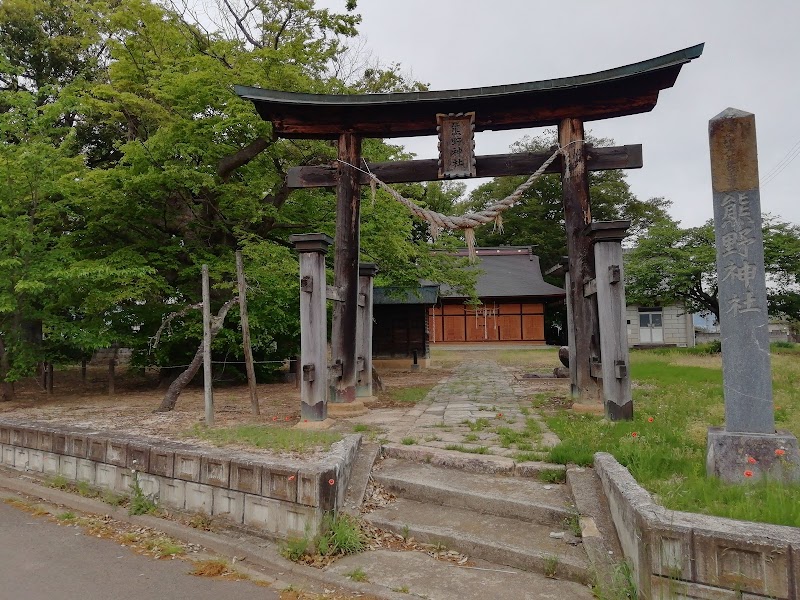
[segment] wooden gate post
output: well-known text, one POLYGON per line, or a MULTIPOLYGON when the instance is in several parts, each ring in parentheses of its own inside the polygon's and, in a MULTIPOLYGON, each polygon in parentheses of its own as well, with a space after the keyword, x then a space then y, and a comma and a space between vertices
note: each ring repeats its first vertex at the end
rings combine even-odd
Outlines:
POLYGON ((596 296, 600 330, 602 385, 605 414, 610 421, 627 420, 633 419, 633 406, 631 392, 624 283, 623 256, 621 242, 625 236, 631 221, 592 222, 587 228, 588 236, 594 244, 596 296))
POLYGON ((331 398, 331 402, 354 402, 356 395, 357 365, 356 356, 358 297, 359 227, 360 215, 360 172, 348 165, 358 166, 361 159, 361 137, 350 133, 343 133, 339 136, 338 149, 339 166, 338 171, 334 273, 334 283, 341 301, 334 304, 332 331, 332 357, 334 363, 341 363, 342 371, 334 386, 335 396, 331 398))
POLYGON ((358 376, 356 391, 356 396, 363 401, 368 401, 373 398, 372 381, 372 346, 373 324, 373 282, 378 269, 374 263, 360 263, 359 268, 359 299, 358 342, 357 349, 358 361, 361 367, 358 376))
POLYGON ((301 426, 306 420, 312 423, 324 422, 327 418, 327 324, 326 301, 325 256, 333 240, 324 233, 291 235, 290 240, 299 254, 300 264, 300 308, 301 330, 301 357, 297 375, 301 380, 301 426))
POLYGON ((591 363, 599 360, 599 325, 594 299, 584 297, 584 285, 594 277, 594 259, 591 242, 584 231, 587 224, 591 223, 591 217, 583 122, 578 119, 563 119, 559 125, 559 146, 565 149, 562 172, 562 183, 569 268, 569 284, 566 291, 569 297, 574 334, 575 381, 578 397, 572 409, 581 412, 602 412, 602 391, 597 380, 591 376, 591 363))

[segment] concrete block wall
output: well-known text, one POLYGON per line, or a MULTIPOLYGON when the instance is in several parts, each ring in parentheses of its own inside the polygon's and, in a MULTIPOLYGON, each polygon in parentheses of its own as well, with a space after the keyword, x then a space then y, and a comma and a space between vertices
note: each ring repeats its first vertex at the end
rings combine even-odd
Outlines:
POLYGON ((178 510, 223 517, 237 523, 259 528, 276 537, 293 537, 316 532, 325 512, 337 510, 342 506, 351 471, 361 440, 360 436, 349 436, 334 445, 324 456, 307 461, 281 458, 271 454, 236 452, 168 442, 158 439, 42 423, 0 419, 0 465, 18 470, 62 476, 71 481, 83 481, 93 486, 129 495, 135 473, 142 491, 163 506, 178 510))
POLYGON ((669 510, 655 503, 649 493, 640 486, 627 470, 609 454, 599 452, 595 457, 595 468, 601 480, 625 556, 632 565, 640 598, 656 600, 680 599, 751 600, 770 598, 780 600, 800 600, 800 528, 756 523, 669 510))
MULTIPOLYGON (((677 305, 662 306, 663 344, 684 347, 693 347, 695 343, 692 315, 686 312, 683 306, 677 305)), ((633 347, 641 344, 639 330, 639 307, 635 305, 628 305, 626 312, 628 339, 629 346, 633 347)))

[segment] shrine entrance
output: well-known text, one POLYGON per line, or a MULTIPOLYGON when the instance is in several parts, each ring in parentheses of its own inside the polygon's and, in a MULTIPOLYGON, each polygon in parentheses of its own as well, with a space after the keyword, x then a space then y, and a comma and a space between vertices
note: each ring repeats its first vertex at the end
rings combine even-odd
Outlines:
MULTIPOLYGON (((359 395, 371 394, 371 284, 375 266, 359 265, 359 225, 361 186, 375 181, 403 201, 387 184, 462 178, 548 173, 561 174, 568 255, 564 269, 567 297, 571 381, 576 410, 604 413, 610 420, 632 419, 621 246, 628 223, 592 221, 588 171, 642 167, 641 145, 596 148, 584 143, 584 122, 648 112, 655 107, 660 91, 673 86, 683 65, 702 55, 703 44, 649 60, 592 74, 528 83, 461 90, 341 96, 295 93, 236 86, 236 94, 251 101, 262 118, 271 121, 275 135, 285 138, 338 140, 338 159, 334 165, 294 167, 288 173, 289 188, 336 187, 337 199, 335 241, 319 233, 294 237, 301 259, 302 384, 302 419, 315 423, 327 419, 329 395, 333 406, 355 404, 359 395), (558 147, 554 153, 529 153, 475 156, 474 132, 540 127, 558 126, 558 147), (363 138, 394 138, 438 135, 440 150, 438 159, 374 163, 362 170, 361 143, 363 138), (335 301, 332 332, 332 366, 327 365, 324 322, 326 297, 335 301), (326 289, 323 256, 332 241, 334 248, 334 286, 326 289)), ((408 205, 412 212, 428 220, 433 226, 466 229, 468 244, 473 227, 493 220, 492 213, 449 218, 408 205)), ((516 199, 506 198, 509 207, 516 199)))

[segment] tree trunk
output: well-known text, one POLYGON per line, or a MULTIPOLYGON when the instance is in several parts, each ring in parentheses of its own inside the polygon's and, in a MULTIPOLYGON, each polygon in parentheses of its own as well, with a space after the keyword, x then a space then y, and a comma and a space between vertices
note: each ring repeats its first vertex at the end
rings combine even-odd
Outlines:
POLYGON ((239 296, 240 314, 242 332, 243 346, 251 405, 252 414, 256 415, 260 414, 257 392, 255 371, 250 336, 249 322, 246 298, 246 284, 243 263, 243 259, 241 251, 236 251, 237 280, 239 296))
POLYGON ((52 362, 47 362, 46 365, 47 372, 46 375, 46 379, 47 383, 46 388, 47 395, 53 395, 54 375, 54 366, 52 362))
MULTIPOLYGON (((176 378, 169 387, 159 407, 154 410, 154 412, 168 412, 173 410, 180 394, 195 376, 203 362, 204 353, 203 350, 204 345, 202 340, 196 353, 187 369, 176 378)), ((212 341, 217 334, 221 329, 225 318, 229 310, 234 304, 238 302, 238 297, 234 297, 226 302, 220 309, 216 317, 212 319, 211 334, 212 341)))
POLYGON ((10 370, 10 361, 5 346, 4 339, 0 335, 0 401, 12 401, 14 398, 14 391, 13 384, 7 381, 6 379, 10 370))

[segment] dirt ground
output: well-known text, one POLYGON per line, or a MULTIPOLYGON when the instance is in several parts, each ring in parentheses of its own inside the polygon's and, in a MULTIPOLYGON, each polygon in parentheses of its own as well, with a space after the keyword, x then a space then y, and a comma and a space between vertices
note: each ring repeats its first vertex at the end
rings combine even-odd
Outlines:
MULTIPOLYGON (((40 421, 49 421, 107 430, 121 430, 133 434, 153 436, 175 440, 186 440, 190 428, 204 421, 203 392, 202 387, 190 386, 182 393, 174 411, 167 413, 154 413, 166 391, 166 385, 159 386, 157 373, 135 373, 118 366, 114 395, 107 394, 107 369, 89 366, 85 384, 81 379, 79 368, 55 370, 53 395, 48 395, 37 380, 29 379, 15 385, 16 400, 0 404, 0 415, 18 417, 40 421)), ((453 349, 435 351, 432 367, 413 372, 409 369, 383 369, 380 373, 386 392, 378 395, 380 401, 370 406, 371 410, 389 410, 410 405, 391 400, 391 391, 408 387, 432 387, 450 374, 456 365, 469 360, 496 360, 503 368, 511 370, 521 386, 533 396, 541 393, 563 394, 566 381, 546 378, 558 364, 555 353, 548 350, 503 350, 467 351, 453 349), (533 373, 545 378, 532 378, 533 373)), ((216 426, 223 427, 255 423, 288 429, 299 422, 300 392, 293 383, 258 384, 261 413, 257 418, 251 414, 247 385, 215 385, 214 396, 216 426)), ((352 432, 352 425, 343 420, 337 427, 342 432, 352 432)))
MULTIPOLYGON (((179 397, 175 410, 167 413, 154 413, 166 391, 166 385, 159 386, 157 373, 141 374, 127 372, 123 366, 117 369, 114 395, 108 395, 106 370, 89 367, 85 385, 81 380, 80 369, 60 370, 55 371, 53 395, 48 395, 35 379, 24 380, 15 386, 16 400, 0 404, 0 415, 18 417, 40 421, 51 421, 108 430, 123 430, 130 433, 180 440, 185 439, 187 430, 204 421, 204 401, 202 387, 190 386, 179 397)), ((300 390, 292 383, 273 383, 257 385, 261 415, 255 416, 251 414, 249 393, 247 385, 216 385, 214 391, 215 423, 219 428, 254 423, 283 428, 292 427, 299 422, 300 390)), ((415 372, 401 369, 381 371, 381 377, 387 391, 403 387, 432 386, 449 374, 451 370, 439 367, 415 372)), ((389 408, 399 406, 385 395, 375 408, 389 408)))

